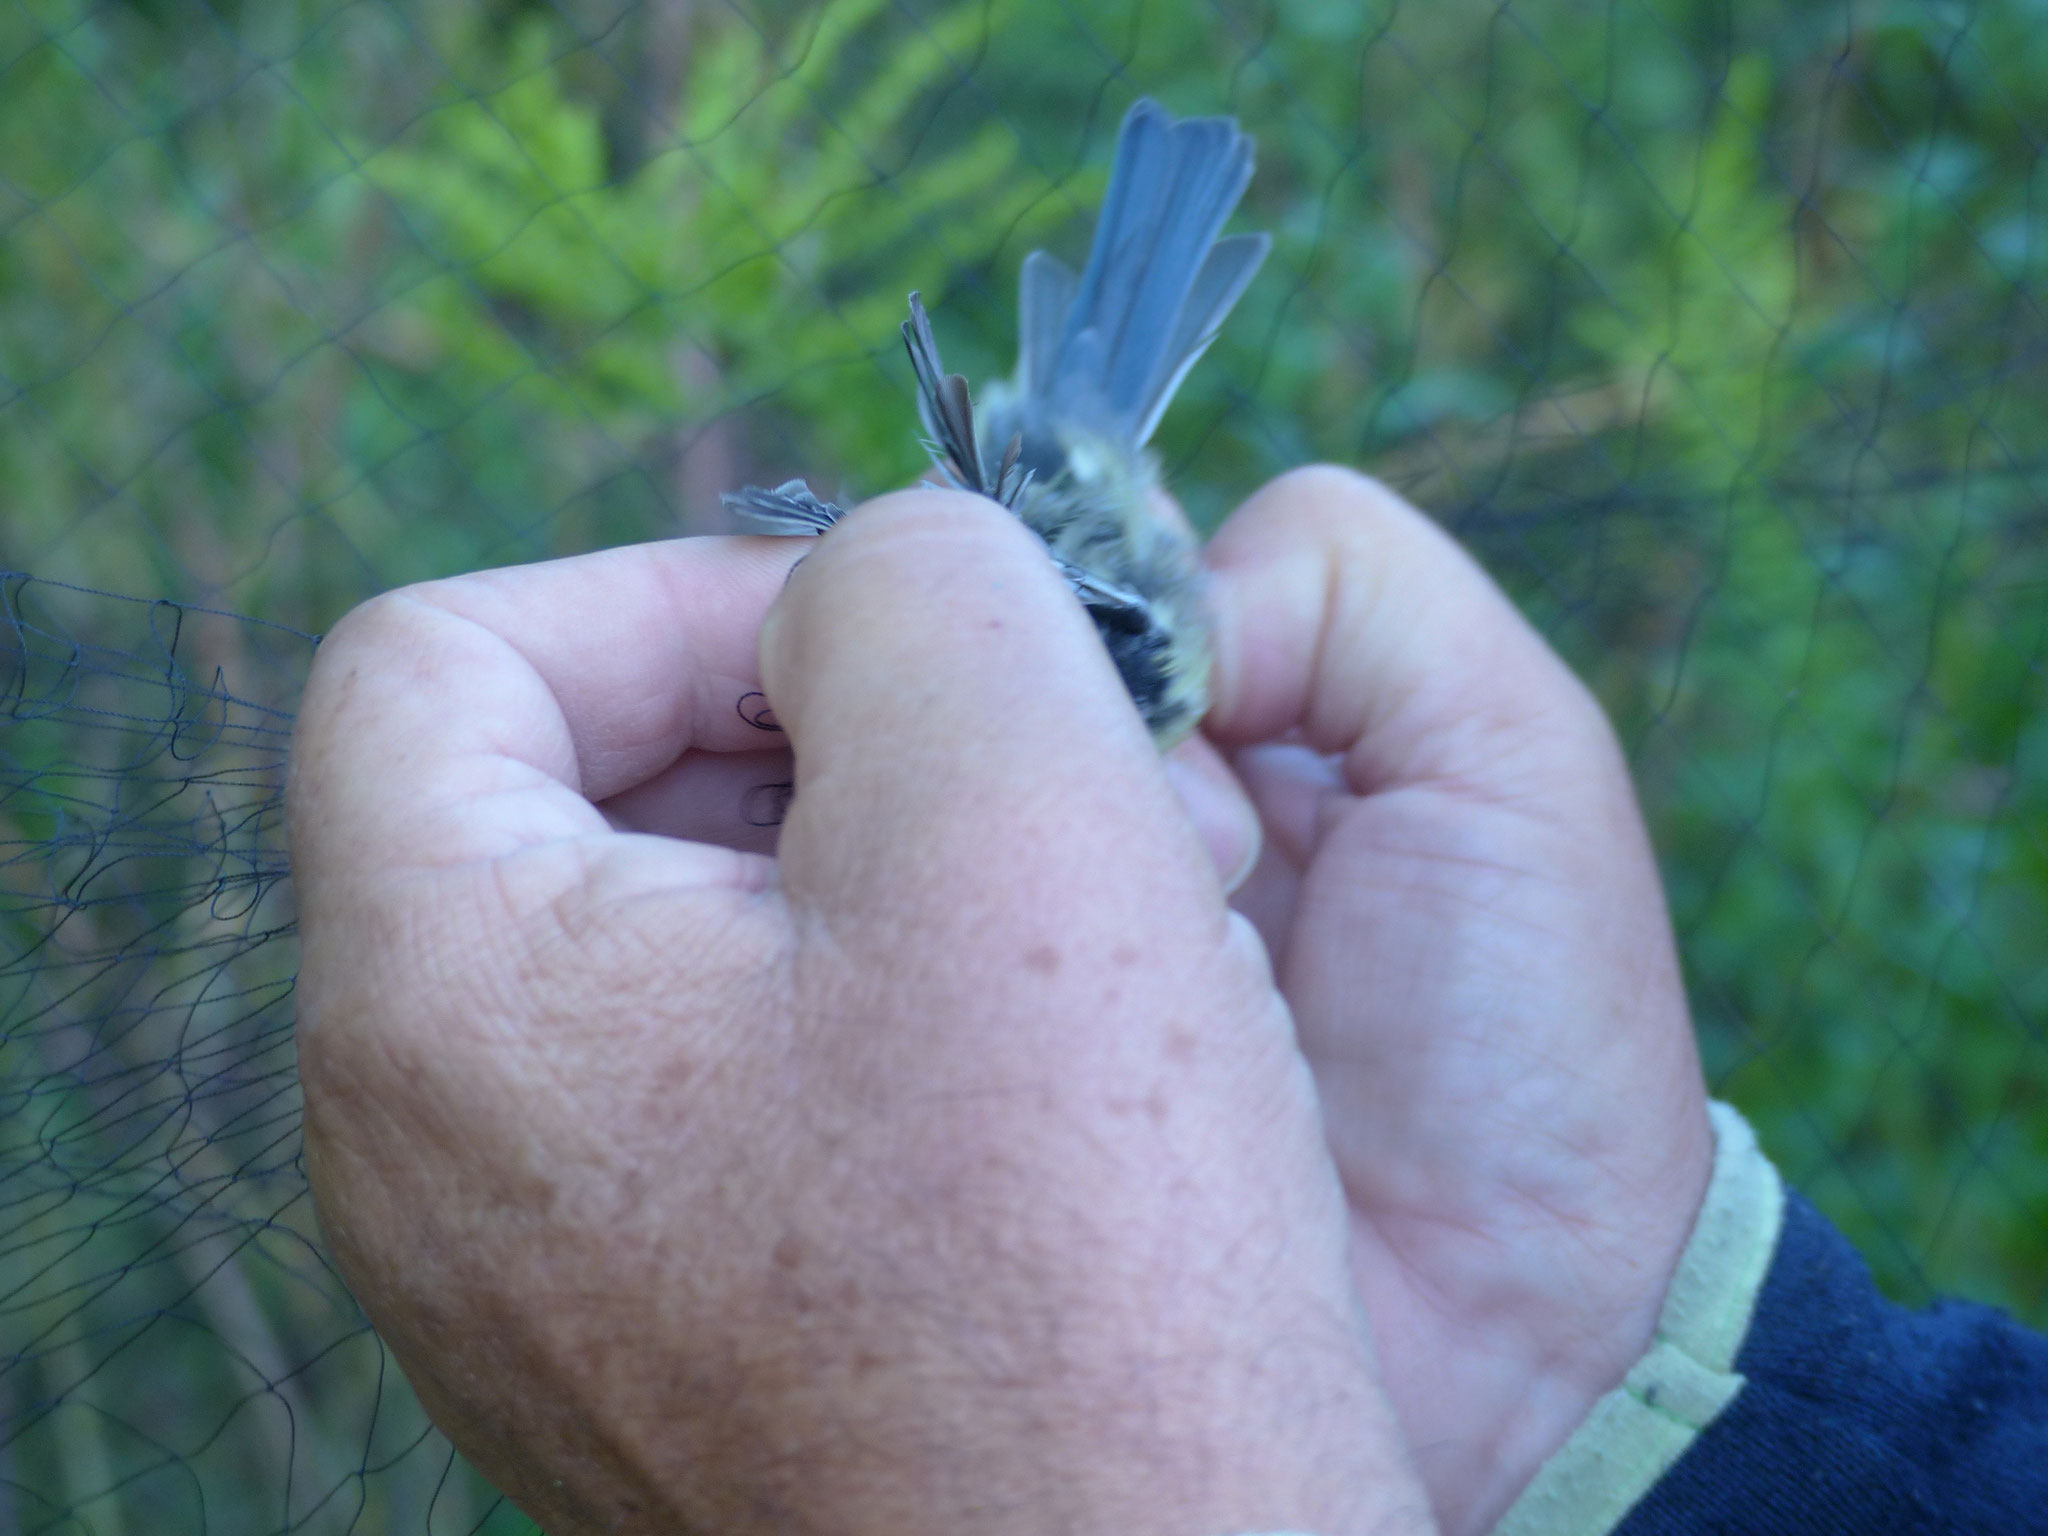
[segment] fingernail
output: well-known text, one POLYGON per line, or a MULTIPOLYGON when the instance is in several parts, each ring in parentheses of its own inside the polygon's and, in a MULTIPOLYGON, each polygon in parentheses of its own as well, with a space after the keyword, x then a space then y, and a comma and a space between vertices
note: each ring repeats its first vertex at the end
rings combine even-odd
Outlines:
POLYGON ((1168 777, 1208 850, 1227 894, 1236 890, 1249 876, 1258 860, 1262 844, 1262 829, 1249 799, 1220 764, 1210 772, 1174 756, 1165 760, 1168 777))

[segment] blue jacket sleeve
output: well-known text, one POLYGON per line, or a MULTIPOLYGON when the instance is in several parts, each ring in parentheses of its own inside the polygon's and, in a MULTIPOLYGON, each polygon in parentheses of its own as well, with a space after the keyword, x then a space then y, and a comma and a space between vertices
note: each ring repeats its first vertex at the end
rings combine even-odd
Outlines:
POLYGON ((1874 1536, 1878 1533, 2048 1532, 2048 1341, 1993 1309, 1949 1300, 1919 1312, 1886 1301, 1854 1248, 1802 1197, 1788 1190, 1782 1232, 1735 1364, 1746 1384, 1621 1522, 1618 1536, 1671 1536, 1738 1531, 1750 1536, 1874 1536))

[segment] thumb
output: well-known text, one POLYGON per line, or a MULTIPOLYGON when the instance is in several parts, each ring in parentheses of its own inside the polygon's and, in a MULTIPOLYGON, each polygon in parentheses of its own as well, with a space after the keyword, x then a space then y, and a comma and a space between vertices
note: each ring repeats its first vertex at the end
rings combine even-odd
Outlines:
POLYGON ((827 536, 794 574, 761 632, 762 679, 796 754, 796 795, 778 847, 784 887, 794 901, 843 909, 847 915, 917 922, 928 944, 934 931, 985 920, 1006 904, 1042 905, 1070 923, 1076 901, 1169 924, 1224 921, 1220 888, 1203 847, 1175 800, 1163 765, 1088 620, 1033 533, 988 500, 960 493, 923 490, 889 495, 858 509, 827 536))

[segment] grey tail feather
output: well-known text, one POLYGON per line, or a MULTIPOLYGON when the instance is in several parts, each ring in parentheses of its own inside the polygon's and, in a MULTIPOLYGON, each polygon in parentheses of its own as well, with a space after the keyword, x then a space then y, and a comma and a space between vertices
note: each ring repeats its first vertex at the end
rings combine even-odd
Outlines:
POLYGON ((721 496, 722 503, 755 532, 790 536, 822 534, 845 515, 844 509, 818 498, 802 479, 792 479, 771 490, 751 486, 721 496))
POLYGON ((1261 232, 1224 238, 1211 247, 1183 305, 1174 334, 1159 362, 1163 371, 1149 389, 1135 435, 1137 443, 1147 443, 1184 378, 1214 340, 1224 322, 1271 249, 1271 236, 1261 232))
POLYGON ((1214 336, 1270 248, 1264 234, 1217 239, 1252 178, 1253 142, 1227 117, 1176 120, 1149 98, 1136 102, 1122 124, 1114 169, 1086 268, 1078 279, 1051 257, 1036 252, 1024 263, 1019 382, 1041 409, 1073 409, 1082 400, 1110 413, 1135 443, 1146 441, 1185 374, 1214 336))
POLYGON ((1057 372, 1060 343, 1079 278, 1066 265, 1044 250, 1035 250, 1025 258, 1020 277, 1019 310, 1020 335, 1018 385, 1022 393, 1029 397, 1049 388, 1057 372))

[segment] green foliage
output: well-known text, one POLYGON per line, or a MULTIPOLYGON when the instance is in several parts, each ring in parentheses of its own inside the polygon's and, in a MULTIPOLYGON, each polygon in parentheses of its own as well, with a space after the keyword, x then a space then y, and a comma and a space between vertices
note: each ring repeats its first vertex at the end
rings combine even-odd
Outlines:
POLYGON ((778 51, 752 26, 730 26, 705 39, 681 88, 682 115, 660 151, 622 181, 611 176, 598 106, 567 96, 545 27, 529 22, 511 38, 507 85, 435 108, 399 145, 363 155, 369 181, 393 195, 420 247, 423 275, 392 316, 423 349, 418 363, 466 402, 512 395, 612 434, 641 435, 663 422, 715 422, 744 401, 773 396, 779 411, 813 426, 812 448, 878 487, 911 472, 918 461, 909 395, 869 387, 878 357, 890 354, 908 288, 939 285, 951 267, 1029 222, 1044 187, 1017 166, 1015 136, 992 124, 906 169, 886 163, 901 122, 981 29, 1001 26, 1016 4, 961 6, 932 22, 824 113, 854 46, 873 31, 879 0, 828 7, 778 51), (711 363, 695 380, 677 357, 687 347, 711 363))

